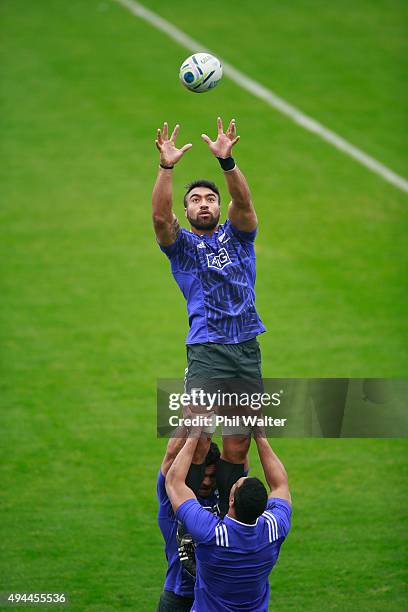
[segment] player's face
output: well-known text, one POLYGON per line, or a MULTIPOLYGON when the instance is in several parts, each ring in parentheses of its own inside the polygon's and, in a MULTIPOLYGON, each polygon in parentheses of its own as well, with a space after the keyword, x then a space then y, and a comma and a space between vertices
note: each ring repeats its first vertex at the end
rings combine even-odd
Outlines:
POLYGON ((216 481, 215 477, 216 467, 215 465, 207 465, 205 471, 205 475, 203 480, 198 491, 198 497, 207 497, 211 496, 214 492, 216 487, 216 481))
POLYGON ((214 229, 218 223, 220 215, 220 209, 218 195, 211 190, 205 187, 197 187, 188 194, 187 201, 187 207, 185 211, 186 216, 192 226, 197 229, 208 230, 214 229))

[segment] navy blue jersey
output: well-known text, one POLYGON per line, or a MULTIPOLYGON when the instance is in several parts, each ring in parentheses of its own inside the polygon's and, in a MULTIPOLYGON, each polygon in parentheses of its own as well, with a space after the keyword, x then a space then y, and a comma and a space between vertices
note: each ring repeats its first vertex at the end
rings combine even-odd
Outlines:
POLYGON ((246 525, 226 515, 223 520, 202 508, 196 499, 191 499, 181 504, 176 513, 177 520, 182 521, 187 531, 192 534, 196 545, 197 572, 192 612, 267 612, 269 597, 269 575, 278 558, 281 546, 290 529, 291 507, 287 501, 276 498, 268 500, 267 508, 254 525, 246 525))
POLYGON ((190 329, 186 340, 187 344, 211 342, 222 344, 236 344, 252 339, 265 330, 255 307, 255 293, 254 289, 256 275, 254 243, 256 231, 251 232, 238 231, 228 220, 211 235, 198 235, 185 229, 181 229, 175 242, 167 247, 159 245, 161 249, 169 258, 173 275, 186 300, 190 329))
MULTIPOLYGON (((159 503, 158 520, 159 526, 165 542, 165 552, 168 565, 164 586, 164 590, 171 591, 178 595, 186 597, 194 597, 194 580, 190 574, 184 569, 179 559, 176 535, 178 523, 173 510, 165 488, 165 479, 160 469, 157 480, 157 495, 159 503)), ((199 502, 204 507, 212 512, 218 512, 218 495, 216 494, 208 498, 198 498, 199 502)))

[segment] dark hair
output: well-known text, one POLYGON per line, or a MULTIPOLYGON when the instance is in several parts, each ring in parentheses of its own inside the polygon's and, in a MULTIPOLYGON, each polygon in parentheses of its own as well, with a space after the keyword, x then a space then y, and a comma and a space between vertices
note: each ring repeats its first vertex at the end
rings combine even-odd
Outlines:
POLYGON ((234 494, 234 505, 236 517, 241 523, 251 524, 255 523, 257 518, 263 513, 266 507, 268 497, 266 489, 263 483, 258 478, 253 477, 245 479, 241 486, 236 488, 234 494))
POLYGON ((214 465, 217 463, 220 458, 220 452, 219 448, 217 444, 213 442, 211 442, 208 452, 205 459, 205 466, 214 465))
POLYGON ((187 190, 185 194, 183 199, 184 203, 184 207, 187 208, 187 199, 189 192, 198 187, 205 187, 217 194, 218 198, 219 204, 221 203, 221 199, 218 187, 214 182, 204 179, 197 179, 185 186, 187 190))

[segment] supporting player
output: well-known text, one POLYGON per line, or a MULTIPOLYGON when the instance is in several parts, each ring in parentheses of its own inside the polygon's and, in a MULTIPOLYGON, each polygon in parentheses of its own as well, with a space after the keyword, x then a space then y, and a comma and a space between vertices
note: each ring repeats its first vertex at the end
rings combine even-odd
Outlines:
MULTIPOLYGON (((185 442, 187 431, 186 427, 180 426, 169 441, 159 472, 157 482, 157 495, 159 503, 158 523, 165 542, 165 552, 168 565, 163 589, 156 612, 186 612, 191 609, 194 597, 194 586, 195 578, 189 565, 193 565, 195 573, 195 555, 188 552, 186 542, 187 538, 185 530, 180 539, 177 535, 182 531, 182 525, 177 521, 165 488, 165 478, 172 464, 185 442), (180 558, 180 540, 182 544, 184 555, 180 558)), ((215 513, 219 512, 215 478, 216 465, 220 456, 217 444, 211 443, 205 435, 200 440, 194 454, 193 461, 187 475, 186 480, 191 490, 195 491, 199 503, 208 510, 215 513)))
MULTIPOLYGON (((160 153, 160 165, 152 197, 152 217, 157 240, 161 249, 169 258, 173 275, 187 301, 190 328, 187 338, 187 392, 195 387, 216 391, 223 382, 235 379, 247 380, 252 392, 261 390, 261 362, 260 349, 256 337, 265 330, 255 307, 255 263, 254 242, 257 231, 257 218, 246 179, 231 156, 232 148, 240 138, 236 135, 235 120, 231 121, 225 134, 220 117, 217 121, 217 139, 213 142, 206 134, 201 136, 220 163, 231 198, 228 209, 226 222, 220 225, 220 193, 215 183, 202 179, 191 182, 184 197, 185 214, 192 230, 181 229, 173 208, 172 187, 174 166, 193 145, 187 144, 177 149, 176 142, 179 126, 175 127, 170 137, 167 123, 157 131, 156 145, 160 153)), ((217 480, 230 486, 243 474, 244 464, 250 441, 249 428, 223 428, 223 441, 222 460, 217 467, 217 480)), ((221 501, 223 513, 227 512, 228 500, 221 501)), ((230 383, 226 390, 232 391, 230 383)))
MULTIPOLYGON (((189 437, 166 476, 166 489, 177 519, 181 521, 192 535, 196 546, 197 566, 193 608, 195 612, 234 612, 238 610, 249 612, 267 612, 269 597, 269 575, 278 558, 281 546, 289 531, 291 518, 291 499, 286 471, 264 436, 264 432, 259 432, 255 440, 269 490, 269 495, 260 479, 247 477, 239 479, 230 491, 228 512, 223 521, 202 508, 192 490, 186 485, 185 481, 197 444, 197 437, 189 437)), ((201 435, 199 430, 189 435, 201 435)))

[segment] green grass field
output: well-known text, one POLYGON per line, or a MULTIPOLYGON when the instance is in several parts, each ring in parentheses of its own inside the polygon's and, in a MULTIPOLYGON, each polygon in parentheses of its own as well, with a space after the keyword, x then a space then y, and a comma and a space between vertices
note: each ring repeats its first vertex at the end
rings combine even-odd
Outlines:
MULTIPOLYGON (((186 314, 183 299, 170 274, 168 262, 156 246, 150 219, 150 195, 156 172, 155 130, 164 120, 181 123, 180 141, 195 145, 175 171, 175 207, 182 215, 183 185, 200 175, 217 180, 227 198, 222 175, 200 139, 201 132, 214 133, 216 115, 236 119, 241 139, 235 155, 247 176, 259 216, 257 304, 268 331, 262 338, 264 376, 403 376, 407 375, 406 271, 407 195, 308 133, 225 78, 215 91, 202 95, 189 94, 177 82, 178 67, 188 52, 111 0, 1 0, 1 86, 2 161, 1 256, 1 546, 0 591, 68 592, 72 610, 103 611, 126 609, 142 612, 155 610, 165 571, 164 549, 156 521, 155 478, 166 443, 155 435, 156 379, 182 376, 185 365, 186 314)), ((146 4, 228 61, 402 175, 408 176, 406 139, 407 4, 397 0, 254 2, 221 3, 211 0, 196 8, 182 1, 147 0, 146 4)), ((340 611, 402 610, 406 608, 407 444, 405 440, 285 440, 274 444, 290 474, 294 505, 293 528, 271 577, 271 609, 286 611, 331 609, 340 611)), ((259 473, 257 458, 251 453, 252 473, 259 473)))

